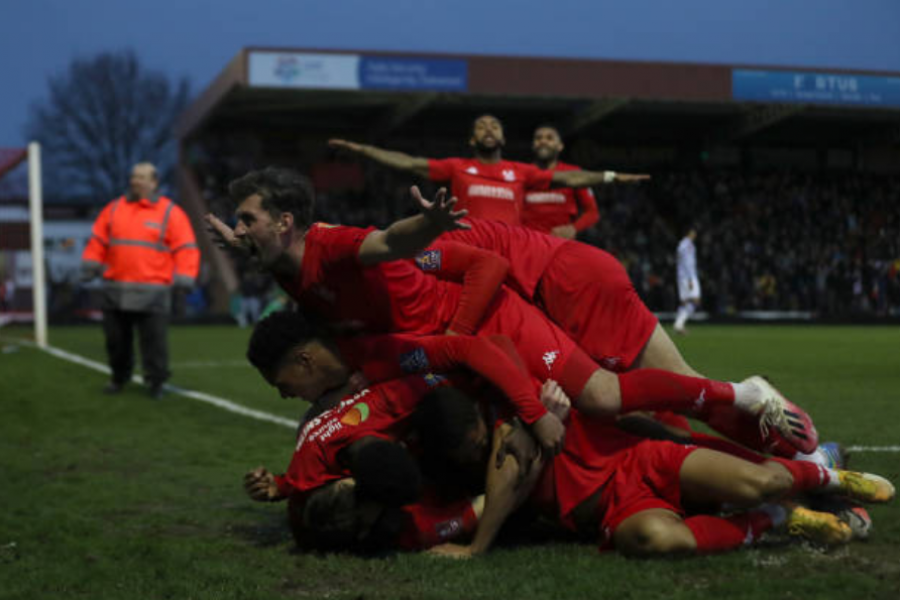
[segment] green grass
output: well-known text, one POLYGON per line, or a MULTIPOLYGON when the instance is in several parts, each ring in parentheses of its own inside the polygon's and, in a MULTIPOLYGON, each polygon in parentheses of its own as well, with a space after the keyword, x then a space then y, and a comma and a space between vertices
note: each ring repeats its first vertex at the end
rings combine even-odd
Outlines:
MULTIPOLYGON (((244 471, 261 463, 280 471, 291 456, 293 433, 289 428, 245 418, 202 403, 173 396, 154 403, 136 386, 117 398, 99 394, 106 376, 9 341, 23 330, 4 329, 0 369, 0 598, 174 598, 589 598, 774 598, 895 599, 900 597, 900 503, 871 508, 875 526, 871 540, 824 553, 801 545, 775 545, 718 556, 675 560, 635 561, 598 553, 593 545, 561 543, 500 548, 482 559, 460 563, 411 554, 382 559, 308 555, 294 552, 281 505, 258 505, 246 499, 239 484, 244 471)), ((757 372, 769 375, 785 393, 812 412, 823 438, 867 446, 900 445, 900 332, 899 328, 697 326, 690 337, 677 339, 690 363, 711 376, 736 379, 757 372)), ((222 327, 181 327, 170 330, 175 384, 219 395, 252 407, 295 419, 305 407, 280 399, 248 366, 177 368, 192 360, 241 361, 248 331, 222 327)), ((53 345, 103 361, 102 334, 97 327, 51 329, 53 345)), ((857 453, 850 464, 900 481, 900 454, 857 453)))

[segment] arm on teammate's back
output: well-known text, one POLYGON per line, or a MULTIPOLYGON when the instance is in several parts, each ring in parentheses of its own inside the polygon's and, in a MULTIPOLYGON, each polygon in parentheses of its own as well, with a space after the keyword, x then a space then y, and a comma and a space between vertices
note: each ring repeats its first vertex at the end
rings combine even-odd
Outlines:
POLYGON ((484 511, 471 544, 467 546, 448 544, 434 547, 429 552, 436 555, 458 558, 467 558, 486 552, 489 548, 506 519, 528 496, 536 483, 541 469, 532 467, 529 476, 523 481, 519 479, 520 466, 513 454, 507 454, 498 467, 497 454, 503 446, 505 439, 513 430, 509 424, 504 424, 495 431, 487 470, 484 511))
POLYGON ((448 280, 462 282, 462 289, 458 307, 447 333, 471 335, 478 329, 484 315, 507 276, 510 265, 508 260, 493 252, 458 242, 438 241, 419 254, 415 260, 417 266, 423 271, 448 280))
POLYGON ((457 229, 467 229, 471 227, 460 221, 468 214, 466 210, 457 211, 453 210, 457 200, 452 197, 448 199, 445 188, 438 191, 432 203, 422 197, 418 187, 412 186, 411 192, 418 205, 421 213, 395 222, 386 229, 371 232, 359 247, 359 260, 364 265, 371 265, 388 261, 413 257, 443 233, 457 229))
POLYGON ((564 187, 581 188, 615 182, 627 182, 640 181, 650 179, 650 175, 646 174, 636 174, 620 173, 613 171, 597 171, 573 170, 571 171, 557 171, 553 172, 551 183, 554 187, 564 187))
POLYGON ((330 147, 346 150, 366 157, 388 167, 413 173, 424 178, 429 177, 429 163, 427 158, 413 156, 400 152, 383 149, 372 146, 339 139, 331 139, 328 143, 330 147))

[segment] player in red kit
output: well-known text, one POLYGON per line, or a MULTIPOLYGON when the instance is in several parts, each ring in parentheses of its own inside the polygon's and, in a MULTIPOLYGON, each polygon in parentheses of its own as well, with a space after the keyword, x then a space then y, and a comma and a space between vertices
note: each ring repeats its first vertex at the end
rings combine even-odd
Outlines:
MULTIPOLYGON (((523 226, 567 239, 574 239, 578 233, 596 224, 600 217, 595 197, 590 188, 556 188, 544 191, 526 191, 522 219, 523 226)), ((551 125, 541 125, 534 131, 532 147, 535 159, 534 164, 541 169, 551 171, 578 171, 579 167, 559 161, 559 157, 564 147, 558 129, 551 125)))
POLYGON ((525 193, 530 190, 536 191, 547 190, 554 186, 580 188, 618 181, 623 182, 647 179, 648 175, 635 175, 605 171, 601 172, 581 171, 546 171, 530 164, 502 160, 502 150, 506 142, 501 121, 492 115, 482 115, 474 121, 469 142, 475 156, 470 159, 460 158, 434 159, 415 157, 402 153, 337 139, 328 142, 332 147, 344 149, 364 156, 386 166, 409 172, 434 181, 451 181, 451 193, 459 199, 460 207, 469 211, 470 216, 516 224, 521 224, 525 193))
MULTIPOLYGON (((567 415, 568 401, 558 389, 541 397, 560 396, 553 409, 568 423, 565 450, 541 466, 539 458, 523 484, 519 478, 519 457, 497 457, 504 438, 512 434, 510 425, 490 428, 476 404, 455 389, 436 390, 416 408, 432 418, 417 418, 421 439, 440 439, 440 447, 431 447, 460 469, 464 466, 457 457, 486 458, 484 449, 491 447, 494 452, 487 460, 486 502, 516 507, 530 493, 532 501, 567 528, 588 533, 598 532, 602 546, 613 547, 628 555, 657 556, 685 553, 707 553, 738 548, 756 541, 763 532, 784 523, 790 533, 828 544, 846 543, 853 536, 849 526, 830 513, 817 513, 784 501, 804 492, 843 494, 862 502, 882 503, 893 500, 895 488, 888 480, 872 474, 830 469, 812 463, 765 458, 738 447, 735 455, 702 447, 641 439, 574 411, 567 415), (454 437, 441 433, 441 422, 462 421, 472 424, 454 437), (709 514, 709 507, 724 504, 748 510, 731 516, 709 514), (688 516, 685 506, 708 507, 688 516), (495 440, 486 442, 493 430, 495 440)), ((486 551, 491 538, 480 533, 481 525, 471 546, 448 545, 434 549, 437 554, 463 558, 486 551)))
MULTIPOLYGON (((252 249, 264 267, 272 271, 281 284, 303 307, 343 330, 363 330, 370 333, 400 331, 422 335, 443 332, 461 319, 455 312, 462 294, 458 285, 429 278, 407 261, 378 262, 406 256, 411 258, 428 237, 460 225, 450 203, 433 205, 419 198, 425 214, 398 222, 384 231, 309 223, 311 208, 293 213, 297 205, 304 207, 312 204, 312 192, 305 178, 286 170, 269 169, 250 173, 232 184, 231 191, 238 203, 239 224, 234 231, 210 216, 222 238, 252 249)), ((592 415, 611 415, 638 410, 707 410, 719 405, 734 405, 765 422, 773 435, 783 436, 794 446, 801 435, 814 438, 814 430, 807 416, 786 403, 780 395, 763 381, 735 384, 682 376, 653 369, 638 370, 618 375, 602 369, 539 312, 516 296, 501 289, 477 331, 481 335, 501 334, 514 338, 530 373, 540 380, 557 379, 580 409, 592 415)), ((468 306, 484 308, 484 295, 478 294, 479 301, 468 306)))
MULTIPOLYGON (((458 262, 453 255, 462 251, 459 242, 497 253, 509 262, 507 284, 539 307, 603 368, 620 373, 636 369, 661 370, 693 377, 703 377, 687 364, 655 317, 641 301, 621 264, 607 252, 579 242, 568 241, 525 228, 489 221, 468 218, 469 229, 447 233, 416 259, 420 267, 431 272, 439 272, 439 265, 458 262)), ((792 456, 797 449, 808 454, 815 449, 818 439, 811 421, 800 408, 787 403, 795 417, 796 426, 788 444, 776 443, 760 434, 758 423, 743 412, 720 406, 712 407, 704 419, 721 432, 758 450, 773 451, 783 456, 792 456)), ((769 385, 757 379, 759 385, 769 385)), ((682 428, 687 423, 677 422, 682 428)))

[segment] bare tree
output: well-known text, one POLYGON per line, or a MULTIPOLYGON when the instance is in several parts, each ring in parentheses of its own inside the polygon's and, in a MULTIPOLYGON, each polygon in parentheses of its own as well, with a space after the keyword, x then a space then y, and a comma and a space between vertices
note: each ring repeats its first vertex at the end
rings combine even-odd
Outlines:
POLYGON ((44 150, 44 178, 49 191, 64 196, 92 195, 103 201, 121 195, 126 188, 130 166, 138 162, 149 161, 159 166, 162 184, 171 183, 176 159, 176 145, 173 132, 174 121, 185 107, 189 98, 189 84, 186 78, 173 83, 164 73, 143 68, 132 50, 116 52, 104 52, 92 58, 74 60, 66 72, 49 78, 49 96, 46 100, 34 103, 25 129, 27 137, 41 142, 44 150))

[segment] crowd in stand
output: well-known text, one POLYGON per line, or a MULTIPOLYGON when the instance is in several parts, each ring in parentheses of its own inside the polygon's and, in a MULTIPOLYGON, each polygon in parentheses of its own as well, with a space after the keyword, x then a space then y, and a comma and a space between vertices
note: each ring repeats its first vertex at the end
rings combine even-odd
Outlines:
MULTIPOLYGON (((724 170, 696 170, 653 174, 651 182, 639 185, 611 185, 596 190, 602 220, 579 238, 613 253, 626 267, 641 296, 653 311, 673 311, 678 303, 675 282, 675 246, 690 226, 696 227, 698 260, 703 293, 702 310, 718 315, 731 315, 743 311, 771 310, 811 312, 821 317, 900 316, 900 178, 854 173, 747 172, 724 170)), ((318 220, 357 226, 383 226, 412 212, 409 176, 357 162, 359 172, 352 185, 343 189, 318 190, 318 220)), ((205 180, 210 196, 224 196, 224 177, 205 180)), ((433 184, 423 184, 424 191, 433 192, 433 184)))

